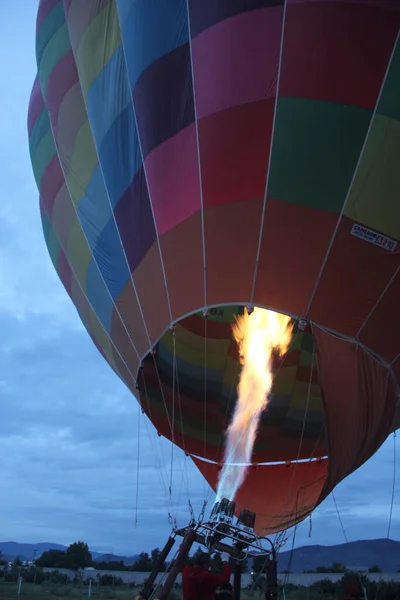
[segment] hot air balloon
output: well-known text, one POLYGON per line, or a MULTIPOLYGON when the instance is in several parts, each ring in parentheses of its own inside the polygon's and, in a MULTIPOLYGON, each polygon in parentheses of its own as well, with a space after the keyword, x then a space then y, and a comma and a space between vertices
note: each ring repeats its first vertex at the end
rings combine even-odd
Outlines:
POLYGON ((263 415, 247 477, 236 497, 236 506, 257 512, 257 532, 278 532, 304 519, 343 479, 364 463, 399 425, 400 331, 400 168, 400 0, 40 0, 37 19, 36 47, 38 74, 31 95, 28 120, 30 152, 39 194, 44 236, 52 262, 92 340, 110 366, 133 393, 159 432, 185 451, 214 489, 223 456, 224 434, 235 403, 240 364, 231 324, 248 307, 264 307, 291 316, 296 328, 288 354, 275 361, 275 378, 269 406, 263 415))

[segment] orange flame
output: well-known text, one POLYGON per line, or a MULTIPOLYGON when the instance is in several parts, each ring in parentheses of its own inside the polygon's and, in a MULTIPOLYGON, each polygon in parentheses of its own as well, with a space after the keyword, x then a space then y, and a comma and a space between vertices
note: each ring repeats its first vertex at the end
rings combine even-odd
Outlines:
POLYGON ((238 318, 236 324, 233 328, 233 334, 239 347, 240 360, 243 366, 238 387, 238 398, 232 420, 227 431, 224 462, 218 482, 217 501, 223 498, 233 500, 240 486, 244 481, 251 458, 261 414, 267 406, 269 394, 273 385, 272 362, 273 351, 278 351, 281 357, 287 352, 291 340, 293 327, 289 324, 290 317, 265 309, 255 308, 249 316, 247 309, 243 317, 238 318))

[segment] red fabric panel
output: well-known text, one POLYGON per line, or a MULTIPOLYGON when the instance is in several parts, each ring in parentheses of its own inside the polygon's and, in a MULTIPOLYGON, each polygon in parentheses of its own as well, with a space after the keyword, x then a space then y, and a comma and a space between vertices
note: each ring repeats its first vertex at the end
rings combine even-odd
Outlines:
POLYGON ((399 308, 400 292, 400 272, 398 272, 389 287, 368 318, 359 334, 359 340, 369 348, 373 348, 376 353, 389 363, 394 360, 399 351, 400 327, 400 312, 399 308))
POLYGON ((304 315, 324 257, 337 221, 337 216, 329 212, 267 198, 266 211, 255 292, 255 303, 274 308, 296 315, 304 315))
POLYGON ((377 451, 391 431, 397 399, 393 382, 387 369, 354 344, 347 342, 315 327, 314 333, 316 341, 319 375, 324 393, 323 399, 328 435, 329 453, 330 461, 328 478, 324 494, 329 493, 337 483, 360 466, 377 451))
POLYGON ((208 319, 206 325, 203 317, 196 314, 187 316, 182 322, 183 328, 203 338, 207 332, 207 338, 218 339, 229 339, 232 335, 232 326, 230 322, 219 322, 212 319, 208 319))
MULTIPOLYGON (((132 275, 132 282, 130 279, 116 301, 116 305, 122 317, 131 337, 135 342, 139 354, 143 355, 149 351, 163 333, 170 321, 164 277, 162 269, 158 245, 155 242, 132 275), (148 334, 150 338, 149 343, 148 334)), ((112 331, 119 327, 113 316, 112 331)))
MULTIPOLYGON (((310 319, 314 322, 350 337, 355 336, 366 318, 400 265, 400 247, 394 254, 350 234, 354 221, 343 216, 309 312, 310 319)), ((372 351, 378 353, 375 348, 371 347, 372 351)))
POLYGON ((391 430, 394 431, 400 428, 400 403, 397 403, 395 410, 394 417, 391 430))
POLYGON ((215 206, 220 204, 233 203, 253 198, 262 198, 264 194, 275 101, 274 98, 239 106, 200 119, 198 124, 201 159, 201 166, 203 199, 205 207, 215 206))
MULTIPOLYGON (((320 495, 326 479, 328 460, 324 460, 287 465, 261 465, 249 468, 246 479, 238 491, 236 498, 236 515, 242 509, 247 509, 256 513, 256 534, 267 534, 277 532, 302 520, 313 510, 320 501, 320 495)), ((192 456, 193 461, 212 488, 216 490, 220 467, 214 463, 207 463, 192 456)))
POLYGON ((398 382, 397 385, 399 385, 400 379, 400 353, 397 358, 394 362, 392 368, 393 373, 398 382))
POLYGON ((284 48, 279 92, 279 96, 299 97, 355 105, 366 108, 374 108, 397 34, 400 23, 400 15, 391 11, 369 6, 362 7, 354 3, 322 3, 313 1, 299 4, 288 3, 286 14, 284 36, 284 48))
POLYGON ((224 304, 245 304, 250 300, 256 259, 262 210, 262 197, 256 199, 206 208, 204 212, 206 260, 209 267, 207 271, 207 300, 209 305, 224 304))
MULTIPOLYGON (((160 243, 173 319, 175 320, 190 312, 197 310, 204 302, 204 284, 203 251, 201 213, 198 212, 173 228, 160 238, 160 243)), ((202 328, 200 335, 204 335, 204 324, 203 320, 193 317, 199 321, 202 328)))

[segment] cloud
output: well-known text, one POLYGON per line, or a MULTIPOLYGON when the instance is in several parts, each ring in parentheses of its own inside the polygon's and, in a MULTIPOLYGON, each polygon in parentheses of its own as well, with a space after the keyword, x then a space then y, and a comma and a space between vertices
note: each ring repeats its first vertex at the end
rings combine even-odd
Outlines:
POLYGON ((49 259, 42 234, 37 191, 32 172, 28 147, 27 116, 29 98, 36 71, 35 48, 35 21, 38 2, 27 3, 18 0, 11 5, 0 7, 0 35, 4 45, 9 48, 8 65, 4 64, 2 73, 4 89, 0 99, 0 163, 1 167, 0 238, 0 314, 10 314, 21 320, 29 315, 42 314, 57 316, 57 320, 76 321, 75 313, 56 275, 49 259))
MULTIPOLYGON (((0 326, 0 450, 2 474, 0 528, 2 537, 19 541, 52 541, 65 544, 83 538, 93 549, 129 554, 162 545, 170 531, 169 514, 176 516, 180 525, 185 525, 189 519, 188 497, 197 515, 208 491, 196 469, 180 451, 175 451, 173 462, 172 498, 169 494, 171 471, 171 444, 157 435, 153 427, 139 411, 135 400, 101 358, 85 331, 51 264, 42 236, 36 187, 31 170, 26 129, 27 106, 35 71, 34 46, 36 3, 16 0, 0 6, 0 35, 4 47, 11 49, 12 61, 2 71, 2 85, 10 93, 0 95, 0 326), (137 446, 139 414, 140 418, 140 455, 137 446), (139 492, 136 504, 138 466, 139 470, 139 492), (139 523, 135 529, 136 511, 139 523)), ((351 539, 386 536, 392 477, 392 444, 390 440, 367 465, 338 487, 336 496, 346 534, 351 539)), ((296 543, 341 543, 343 535, 333 501, 328 498, 313 516, 312 538, 308 538, 309 522, 302 524, 297 530, 296 543)), ((393 516, 392 536, 399 537, 400 529, 397 506, 393 516)))

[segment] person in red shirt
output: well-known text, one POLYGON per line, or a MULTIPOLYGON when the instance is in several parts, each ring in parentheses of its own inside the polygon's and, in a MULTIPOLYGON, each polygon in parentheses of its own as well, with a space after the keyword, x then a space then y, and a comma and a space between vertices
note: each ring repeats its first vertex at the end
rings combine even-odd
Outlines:
POLYGON ((220 586, 229 583, 230 574, 229 555, 224 553, 221 555, 222 563, 222 572, 217 574, 210 571, 210 566, 211 562, 210 555, 206 553, 201 553, 195 557, 193 564, 186 565, 182 572, 182 584, 183 600, 215 600, 216 590, 220 586))
POLYGON ((352 583, 346 586, 346 592, 344 596, 342 596, 341 600, 359 600, 361 595, 360 592, 358 585, 354 583, 352 583))

